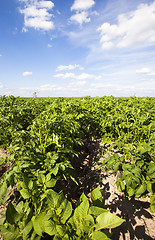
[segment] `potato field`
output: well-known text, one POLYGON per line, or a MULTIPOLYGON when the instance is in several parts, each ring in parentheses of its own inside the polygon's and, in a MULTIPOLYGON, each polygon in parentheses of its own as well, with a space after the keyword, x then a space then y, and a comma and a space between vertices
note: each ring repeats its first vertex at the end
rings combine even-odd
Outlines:
MULTIPOLYGON (((102 97, 56 98, 49 97, 45 98, 26 98, 10 96, 0 96, 0 148, 5 152, 0 159, 0 229, 3 240, 38 240, 42 239, 65 240, 102 240, 115 239, 115 229, 125 223, 125 217, 113 213, 109 205, 105 204, 106 184, 102 187, 104 177, 112 174, 116 179, 115 186, 118 192, 122 193, 124 199, 133 201, 143 198, 147 199, 149 212, 155 213, 155 97, 102 97)), ((149 236, 143 239, 154 239, 149 236)), ((130 239, 142 239, 140 238, 132 238, 130 234, 130 239)))

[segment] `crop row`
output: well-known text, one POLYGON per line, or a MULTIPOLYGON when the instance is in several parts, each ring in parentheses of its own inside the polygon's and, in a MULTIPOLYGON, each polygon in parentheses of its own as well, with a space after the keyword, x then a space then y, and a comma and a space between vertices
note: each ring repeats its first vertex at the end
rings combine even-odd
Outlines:
POLYGON ((50 235, 52 239, 110 239, 109 231, 107 229, 116 227, 121 224, 123 220, 110 213, 102 203, 102 194, 98 188, 93 190, 91 194, 91 203, 83 192, 74 210, 71 203, 64 197, 63 192, 59 192, 57 185, 62 179, 70 179, 78 184, 77 180, 73 174, 70 157, 78 156, 80 148, 83 144, 83 140, 90 137, 101 138, 104 143, 111 143, 111 147, 116 149, 120 154, 115 153, 104 160, 101 165, 106 171, 110 171, 116 174, 118 170, 122 172, 121 177, 117 181, 117 188, 128 197, 134 197, 149 196, 151 204, 150 211, 155 212, 155 161, 154 144, 155 136, 154 132, 155 128, 154 115, 154 98, 140 98, 132 97, 128 98, 102 97, 90 98, 92 97, 74 98, 23 98, 10 96, 8 97, 2 96, 0 99, 0 146, 9 150, 9 157, 1 160, 1 166, 7 163, 11 163, 12 167, 2 175, 0 186, 0 204, 7 204, 6 210, 1 213, 0 228, 4 239, 10 240, 19 239, 38 239, 45 238, 50 235))

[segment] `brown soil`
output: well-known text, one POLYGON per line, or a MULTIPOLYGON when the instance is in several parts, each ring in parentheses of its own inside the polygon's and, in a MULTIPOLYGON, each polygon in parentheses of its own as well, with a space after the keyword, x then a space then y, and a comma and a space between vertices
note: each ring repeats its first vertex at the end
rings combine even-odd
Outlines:
MULTIPOLYGON (((86 140, 79 156, 71 159, 71 162, 74 168, 73 174, 80 185, 76 185, 73 181, 63 181, 59 182, 57 187, 63 188, 65 196, 72 201, 73 205, 77 202, 82 192, 86 192, 84 193, 90 198, 90 193, 95 187, 99 186, 103 193, 103 202, 107 205, 111 212, 119 216, 126 221, 120 226, 112 230, 113 235, 111 240, 136 240, 140 239, 145 240, 155 240, 155 214, 152 214, 149 210, 150 203, 148 198, 144 199, 128 199, 123 197, 122 193, 118 192, 117 188, 115 183, 119 175, 115 176, 111 174, 107 175, 103 170, 98 163, 102 151, 106 152, 109 148, 107 146, 101 143, 100 139, 98 140, 86 140)), ((0 148, 0 157, 4 154, 4 150, 0 148)), ((0 169, 0 174, 4 170, 0 169)), ((3 240, 1 236, 0 240, 3 240)), ((6 170, 8 167, 6 165, 6 170)))

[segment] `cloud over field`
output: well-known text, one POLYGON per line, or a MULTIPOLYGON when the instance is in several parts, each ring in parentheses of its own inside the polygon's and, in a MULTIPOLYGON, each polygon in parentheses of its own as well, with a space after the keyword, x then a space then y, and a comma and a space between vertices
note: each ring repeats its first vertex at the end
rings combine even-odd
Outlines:
POLYGON ((100 75, 96 75, 85 73, 84 72, 81 74, 77 75, 73 73, 70 73, 66 72, 68 73, 63 73, 54 75, 55 78, 69 79, 68 78, 80 80, 92 79, 97 80, 97 79, 101 79, 101 76, 100 75))
POLYGON ((126 14, 120 14, 118 17, 118 23, 116 24, 111 24, 107 22, 105 22, 96 30, 101 33, 100 34, 100 40, 102 47, 102 49, 107 50, 114 48, 112 47, 122 48, 126 48, 132 46, 145 46, 154 45, 155 43, 155 2, 151 3, 145 4, 140 4, 136 10, 128 13, 126 14))

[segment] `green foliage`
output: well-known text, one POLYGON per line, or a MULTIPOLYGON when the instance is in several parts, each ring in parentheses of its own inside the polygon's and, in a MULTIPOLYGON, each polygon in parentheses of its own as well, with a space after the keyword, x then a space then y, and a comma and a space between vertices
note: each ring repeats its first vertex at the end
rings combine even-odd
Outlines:
POLYGON ((89 97, 79 98, 24 98, 9 96, 10 97, 2 96, 0 99, 0 145, 9 150, 10 157, 4 156, 0 163, 0 168, 5 165, 11 163, 12 167, 6 172, 2 176, 0 184, 0 204, 9 203, 5 212, 1 212, 0 227, 4 240, 38 240, 47 235, 51 236, 51 239, 74 239, 92 239, 96 240, 103 239, 110 239, 108 228, 114 228, 123 223, 123 220, 114 215, 109 212, 102 202, 102 194, 97 187, 91 193, 91 204, 83 192, 80 198, 75 209, 73 209, 72 204, 64 197, 63 192, 59 192, 57 187, 59 181, 70 178, 77 183, 72 173, 72 166, 69 159, 79 153, 85 139, 91 137, 104 139, 105 144, 110 142, 110 146, 107 152, 115 150, 115 154, 111 154, 104 161, 101 166, 107 171, 117 174, 120 170, 121 174, 116 183, 118 190, 122 192, 128 197, 137 197, 146 196, 150 197, 150 211, 155 212, 155 164, 154 143, 155 137, 154 132, 155 128, 154 119, 154 98, 116 98, 112 97, 94 98, 89 97))
MULTIPOLYGON (((114 228, 118 226, 125 221, 110 213, 109 211, 99 207, 90 206, 90 204, 87 198, 83 193, 80 198, 77 206, 74 211, 71 204, 65 197, 62 192, 58 193, 51 189, 45 191, 44 197, 42 200, 42 206, 40 210, 34 211, 35 207, 30 198, 25 199, 21 198, 16 204, 9 203, 2 219, 0 223, 0 229, 5 240, 22 239, 24 240, 29 239, 40 239, 45 233, 53 237, 53 239, 97 239, 98 235, 100 238, 98 239, 111 239, 107 236, 111 235, 104 229, 114 228)), ((98 196, 100 195, 99 189, 94 189, 98 196)), ((101 200, 99 196, 99 202, 101 200)))

